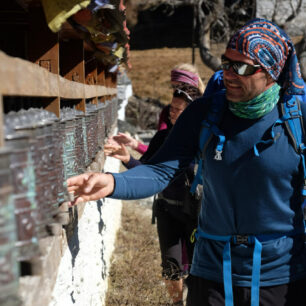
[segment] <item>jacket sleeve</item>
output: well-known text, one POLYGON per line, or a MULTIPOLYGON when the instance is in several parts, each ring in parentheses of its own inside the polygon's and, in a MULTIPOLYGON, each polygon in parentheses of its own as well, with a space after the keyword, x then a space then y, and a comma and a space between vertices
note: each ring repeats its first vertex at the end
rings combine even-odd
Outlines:
POLYGON ((148 197, 163 190, 168 184, 176 172, 187 167, 193 160, 198 148, 199 132, 205 109, 204 97, 190 104, 180 116, 164 143, 158 151, 147 163, 136 167, 127 171, 119 173, 112 173, 115 179, 115 189, 111 197, 119 199, 136 199, 148 197))

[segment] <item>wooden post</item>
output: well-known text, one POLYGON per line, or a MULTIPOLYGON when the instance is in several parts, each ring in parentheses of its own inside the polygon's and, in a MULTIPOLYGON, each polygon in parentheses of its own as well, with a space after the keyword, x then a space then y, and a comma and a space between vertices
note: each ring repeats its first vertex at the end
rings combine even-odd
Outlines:
MULTIPOLYGON (((50 72, 59 75, 59 45, 58 34, 53 32, 49 29, 47 24, 45 20, 44 13, 41 6, 34 6, 29 8, 29 20, 28 43, 28 59, 33 62, 46 69, 50 72)), ((60 114, 60 99, 58 96, 53 99, 46 101, 45 109, 55 113, 59 118, 60 114)))
MULTIPOLYGON (((97 63, 97 84, 100 85, 105 86, 106 88, 105 73, 105 68, 101 63, 97 63)), ((102 102, 105 102, 106 101, 106 97, 104 96, 102 96, 101 99, 102 102)))
POLYGON ((50 104, 49 102, 45 108, 47 110, 54 113, 57 117, 60 117, 60 98, 58 97, 55 98, 51 98, 50 104))
MULTIPOLYGON (((112 88, 112 78, 111 73, 110 73, 107 71, 105 71, 105 86, 108 88, 112 88)), ((106 98, 108 101, 111 97, 111 95, 107 95, 106 98)))
MULTIPOLYGON (((61 41, 60 46, 60 74, 68 80, 78 82, 84 84, 85 82, 85 74, 84 59, 84 55, 83 40, 72 39, 70 40, 61 41)), ((79 101, 76 105, 76 109, 80 110, 85 112, 86 108, 86 102, 84 98, 79 100, 79 101)))
POLYGON ((42 67, 46 68, 50 72, 57 74, 59 73, 59 51, 58 34, 51 31, 48 27, 45 20, 43 11, 41 7, 31 7, 29 11, 29 21, 28 44, 28 59, 32 62, 36 63, 42 67))
MULTIPOLYGON (((97 62, 96 58, 91 54, 93 53, 85 52, 85 84, 92 85, 96 85, 97 83, 97 62)), ((98 102, 98 97, 94 97, 91 102, 94 104, 97 104, 98 102)))

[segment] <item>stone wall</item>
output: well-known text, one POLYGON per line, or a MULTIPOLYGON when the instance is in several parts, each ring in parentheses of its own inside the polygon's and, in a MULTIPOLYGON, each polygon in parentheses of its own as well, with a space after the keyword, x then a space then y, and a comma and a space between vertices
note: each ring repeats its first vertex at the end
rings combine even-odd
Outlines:
MULTIPOLYGON (((257 4, 256 15, 258 17, 262 17, 270 20, 274 19, 280 26, 293 12, 292 8, 290 4, 292 2, 294 7, 296 8, 298 1, 296 0, 291 1, 287 0, 257 0, 257 4)), ((302 1, 302 5, 300 15, 299 13, 295 19, 290 22, 286 28, 287 33, 291 36, 298 36, 303 35, 303 30, 306 30, 306 1, 302 1)))

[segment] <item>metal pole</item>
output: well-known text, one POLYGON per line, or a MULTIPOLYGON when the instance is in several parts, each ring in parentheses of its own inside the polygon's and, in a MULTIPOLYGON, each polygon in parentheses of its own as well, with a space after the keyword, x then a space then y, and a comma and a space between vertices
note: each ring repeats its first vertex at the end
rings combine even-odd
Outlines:
POLYGON ((197 18, 197 16, 196 11, 197 13, 196 5, 196 1, 194 1, 193 4, 193 20, 192 37, 192 63, 194 66, 195 60, 195 45, 196 47, 195 38, 195 33, 197 18))

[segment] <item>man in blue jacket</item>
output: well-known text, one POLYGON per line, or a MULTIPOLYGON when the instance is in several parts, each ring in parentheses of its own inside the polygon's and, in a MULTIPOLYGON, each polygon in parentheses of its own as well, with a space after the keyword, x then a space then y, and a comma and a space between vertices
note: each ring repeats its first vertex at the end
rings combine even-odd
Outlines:
MULTIPOLYGON (((226 90, 208 95, 191 103, 180 116, 163 146, 151 159, 148 164, 142 165, 122 173, 88 173, 68 179, 68 190, 75 193, 76 199, 72 204, 107 197, 126 199, 144 198, 163 190, 177 171, 189 165, 198 152, 202 123, 217 101, 222 101, 224 105, 222 117, 217 127, 212 128, 214 135, 206 144, 202 159, 203 199, 191 272, 191 278, 188 292, 187 305, 211 305, 215 306, 248 305, 280 306, 285 305, 306 305, 306 249, 304 241, 304 228, 302 207, 303 199, 301 191, 304 187, 304 146, 295 149, 284 123, 285 119, 280 109, 282 103, 288 100, 288 105, 297 98, 303 101, 305 97, 305 86, 300 74, 299 65, 292 41, 284 31, 269 21, 255 18, 242 27, 230 40, 222 58, 223 82, 226 90)), ((306 114, 306 104, 301 102, 302 113, 306 114)))

